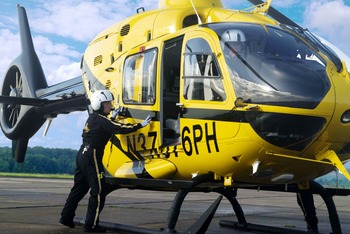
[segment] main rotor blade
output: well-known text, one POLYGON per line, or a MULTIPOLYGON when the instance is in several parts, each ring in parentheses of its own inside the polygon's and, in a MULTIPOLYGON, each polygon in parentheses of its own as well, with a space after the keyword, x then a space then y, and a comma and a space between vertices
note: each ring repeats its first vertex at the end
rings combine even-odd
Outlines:
MULTIPOLYGON (((300 26, 290 19, 280 12, 274 8, 270 6, 270 7, 267 13, 269 15, 273 18, 279 22, 283 24, 286 24, 295 27, 299 27, 300 29, 300 26)), ((263 4, 264 2, 261 0, 247 0, 251 3, 255 5, 263 4)))

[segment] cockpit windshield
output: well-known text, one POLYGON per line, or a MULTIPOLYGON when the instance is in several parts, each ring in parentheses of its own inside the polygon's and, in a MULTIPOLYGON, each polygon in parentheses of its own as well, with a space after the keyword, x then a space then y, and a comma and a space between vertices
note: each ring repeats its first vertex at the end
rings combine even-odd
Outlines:
POLYGON ((215 31, 219 37, 227 66, 230 73, 230 77, 237 97, 241 97, 248 102, 282 106, 305 108, 315 108, 326 94, 330 88, 330 83, 326 73, 326 62, 314 49, 304 42, 290 30, 285 29, 281 27, 242 23, 218 23, 206 25, 215 31))

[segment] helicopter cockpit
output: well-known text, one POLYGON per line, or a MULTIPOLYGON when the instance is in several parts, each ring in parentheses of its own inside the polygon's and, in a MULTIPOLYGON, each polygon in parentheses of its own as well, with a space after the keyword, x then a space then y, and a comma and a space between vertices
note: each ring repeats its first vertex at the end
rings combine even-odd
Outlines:
POLYGON ((221 24, 208 24, 207 26, 216 32, 221 42, 222 49, 236 96, 242 98, 248 102, 280 106, 295 107, 312 109, 316 107, 330 89, 330 82, 326 72, 326 60, 317 52, 318 50, 291 30, 286 27, 261 25, 245 23, 223 23, 221 24))

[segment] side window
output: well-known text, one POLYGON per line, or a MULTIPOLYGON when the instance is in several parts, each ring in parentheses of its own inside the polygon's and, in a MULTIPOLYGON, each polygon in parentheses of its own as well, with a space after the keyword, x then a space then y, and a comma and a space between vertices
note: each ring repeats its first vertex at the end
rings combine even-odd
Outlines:
POLYGON ((186 47, 184 55, 184 98, 188 100, 222 101, 226 99, 226 95, 223 87, 221 75, 219 71, 216 58, 211 49, 209 45, 203 38, 199 38, 189 40, 186 44, 186 47))
POLYGON ((153 49, 129 56, 125 61, 124 67, 123 78, 123 93, 122 98, 124 103, 129 104, 154 104, 155 100, 156 59, 157 55, 157 49, 153 49))

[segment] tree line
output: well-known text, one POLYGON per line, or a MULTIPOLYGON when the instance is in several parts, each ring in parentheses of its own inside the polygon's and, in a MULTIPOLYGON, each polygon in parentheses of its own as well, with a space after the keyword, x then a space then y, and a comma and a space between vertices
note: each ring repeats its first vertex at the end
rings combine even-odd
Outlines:
POLYGON ((12 149, 8 147, 0 147, 0 172, 23 173, 55 174, 74 174, 75 166, 75 161, 77 150, 69 149, 50 148, 36 147, 28 147, 25 159, 23 163, 17 163, 12 157, 12 149))
POLYGON ((321 184, 321 185, 325 187, 338 188, 344 188, 349 189, 350 187, 350 182, 346 177, 339 173, 338 175, 336 172, 332 172, 328 174, 318 178, 315 181, 321 184))

